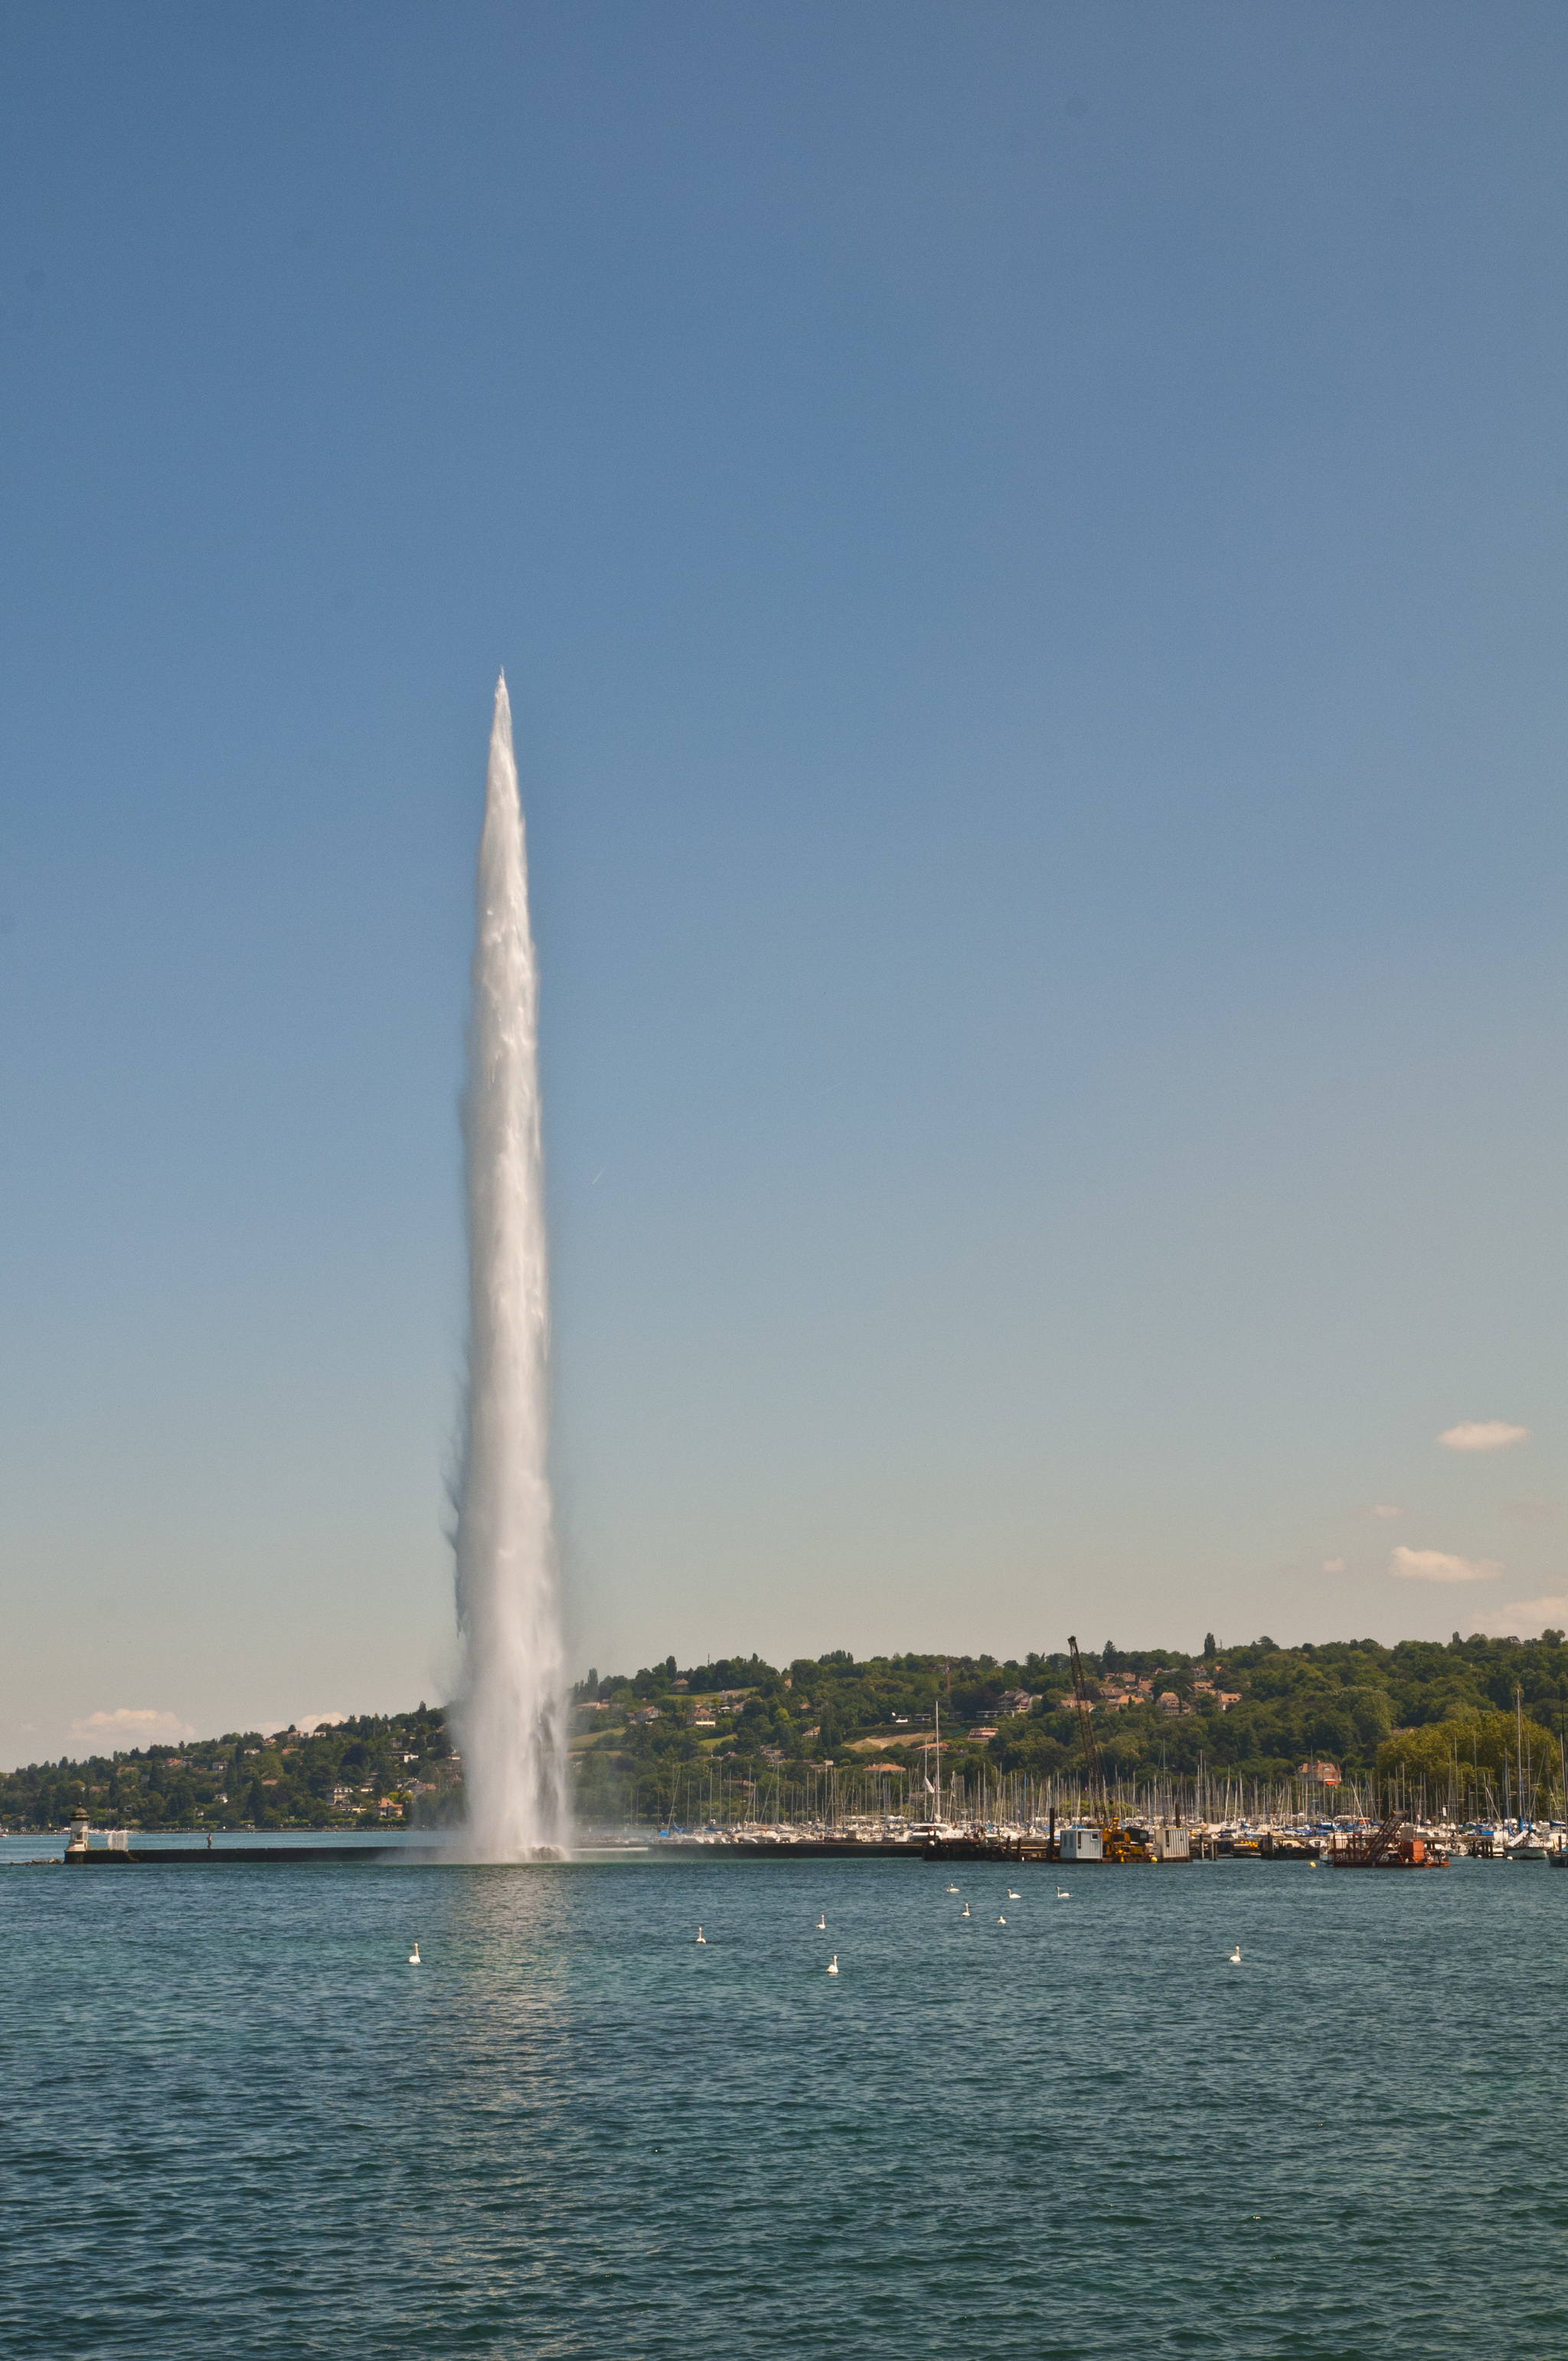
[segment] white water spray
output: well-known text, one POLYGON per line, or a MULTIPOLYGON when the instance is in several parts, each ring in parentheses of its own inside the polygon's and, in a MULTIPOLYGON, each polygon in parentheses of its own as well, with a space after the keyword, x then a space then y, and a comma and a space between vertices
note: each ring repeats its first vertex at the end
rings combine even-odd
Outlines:
POLYGON ((477 877, 467 1080, 463 1106, 470 1292, 466 1414, 455 1534, 457 1616, 465 1651, 464 1695, 457 1709, 468 1801, 467 1849, 475 1858, 509 1861, 563 1849, 567 1839, 565 1664, 547 1458, 548 1292, 537 1049, 537 968, 529 919, 525 842, 504 674, 497 686, 477 877))

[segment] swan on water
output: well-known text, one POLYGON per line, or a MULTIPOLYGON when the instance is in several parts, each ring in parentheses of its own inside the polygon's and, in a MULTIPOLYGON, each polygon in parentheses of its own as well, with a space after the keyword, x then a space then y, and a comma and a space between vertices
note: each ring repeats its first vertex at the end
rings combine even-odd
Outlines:
POLYGON ((1006 1892, 1006 1898, 1015 1901, 1021 1897, 1018 1891, 1009 1888, 1006 1892))
POLYGON ((825 1913, 819 1916, 817 1923, 817 1931, 825 1931, 825 1913))
POLYGON ((706 1938, 700 1923, 696 1932, 696 1944, 706 1946, 706 1938))
POLYGON ((966 1900, 960 1917, 967 1919, 971 1916, 970 1905, 966 1900))
POLYGON ((839 1967, 837 1954, 834 1954, 825 1971, 830 1975, 838 1975, 839 1971, 839 1967))
POLYGON ((1229 1956, 1229 1964, 1240 1964, 1242 1960, 1241 1949, 1238 1943, 1229 1956))
POLYGON ((950 1883, 946 1890, 949 1894, 957 1894, 959 1890, 957 1885, 950 1883))
POLYGON ((409 1956, 409 1964, 418 1965, 422 1964, 421 1960, 418 1938, 417 1938, 413 1950, 409 1956))
POLYGON ((1062 1888, 1058 1885, 1056 1889, 1056 1898, 1062 1899, 1070 1898, 1069 1890, 1062 1888))
POLYGON ((1007 1922, 1004 1916, 999 1915, 997 1923, 1001 1926, 1005 1926, 1007 1922))

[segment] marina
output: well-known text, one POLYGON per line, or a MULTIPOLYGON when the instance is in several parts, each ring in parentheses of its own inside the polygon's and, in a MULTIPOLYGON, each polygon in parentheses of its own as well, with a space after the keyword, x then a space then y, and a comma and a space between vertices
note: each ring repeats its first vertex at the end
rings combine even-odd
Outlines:
MULTIPOLYGON (((831 1825, 742 1823, 729 1828, 666 1828, 654 1832, 598 1831, 583 1848, 591 1854, 623 1851, 700 1861, 893 1860, 948 1863, 999 1862, 1015 1866, 1185 1867, 1226 1861, 1352 1869, 1437 1869, 1463 1860, 1568 1868, 1568 1827, 1561 1823, 1430 1823, 1412 1820, 1397 1805, 1376 1820, 1346 1815, 1329 1821, 1190 1823, 1081 1814, 1059 1824, 1052 1812, 1043 1825, 856 1822, 831 1825)), ((137 1840, 126 1829, 96 1829, 80 1814, 58 1852, 12 1857, 12 1865, 140 1869, 149 1868, 448 1866, 459 1858, 456 1849, 437 1839, 381 1841, 342 1836, 319 1842, 137 1840)))

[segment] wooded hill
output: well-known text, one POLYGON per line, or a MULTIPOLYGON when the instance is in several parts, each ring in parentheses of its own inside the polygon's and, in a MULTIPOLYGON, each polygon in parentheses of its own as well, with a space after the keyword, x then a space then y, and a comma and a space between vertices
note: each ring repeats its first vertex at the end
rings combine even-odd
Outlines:
MULTIPOLYGON (((1201 1652, 1104 1648, 1084 1653, 1100 1756, 1110 1774, 1127 1781, 1207 1774, 1271 1781, 1290 1777, 1303 1762, 1329 1761, 1354 1777, 1389 1776, 1400 1766, 1429 1780, 1460 1757, 1480 1773, 1498 1770, 1520 1692, 1532 1763, 1557 1761, 1557 1735, 1568 1708, 1568 1647, 1561 1631, 1532 1642, 1454 1634, 1450 1643, 1352 1641, 1282 1649, 1269 1638, 1221 1649, 1209 1634, 1201 1652)), ((1081 1764, 1068 1655, 1060 1652, 1014 1659, 915 1654, 861 1659, 839 1652, 774 1668, 756 1657, 679 1668, 673 1658, 629 1677, 591 1675, 573 1692, 577 1812, 585 1821, 660 1817, 676 1794, 689 1797, 700 1756, 722 1762, 730 1778, 778 1779, 786 1796, 813 1767, 880 1761, 917 1772, 940 1708, 945 1769, 1072 1776, 1081 1764)))
POLYGON ((218 1739, 28 1766, 0 1778, 0 1823, 13 1829, 58 1829, 83 1805, 95 1823, 148 1829, 401 1826, 417 1817, 437 1825, 461 1809, 460 1767, 454 1759, 443 1710, 420 1705, 411 1714, 360 1717, 307 1734, 292 1729, 272 1734, 231 1732, 218 1739))
MULTIPOLYGON (((1454 1634, 1450 1642, 1349 1641, 1283 1649, 1269 1639, 1198 1651, 1099 1649, 1084 1653, 1101 1758, 1113 1776, 1135 1781, 1161 1775, 1288 1779, 1304 1761, 1329 1761, 1354 1777, 1403 1772, 1435 1791, 1444 1778, 1497 1776, 1523 1711, 1526 1752, 1537 1773, 1556 1762, 1568 1711, 1568 1646, 1561 1631, 1527 1642, 1454 1634)), ((756 1656, 680 1667, 673 1657, 629 1676, 591 1674, 570 1693, 576 1812, 587 1822, 660 1818, 707 1763, 734 1794, 758 1779, 797 1789, 821 1771, 884 1762, 917 1774, 939 1708, 946 1770, 1072 1776, 1080 1764, 1068 1655, 904 1654, 862 1659, 839 1651, 776 1668, 756 1656)), ((151 1828, 444 1824, 462 1810, 462 1779, 442 1708, 422 1706, 404 1715, 359 1717, 318 1732, 247 1733, 24 1768, 0 1779, 0 1821, 14 1828, 60 1828, 82 1804, 96 1821, 151 1828)))

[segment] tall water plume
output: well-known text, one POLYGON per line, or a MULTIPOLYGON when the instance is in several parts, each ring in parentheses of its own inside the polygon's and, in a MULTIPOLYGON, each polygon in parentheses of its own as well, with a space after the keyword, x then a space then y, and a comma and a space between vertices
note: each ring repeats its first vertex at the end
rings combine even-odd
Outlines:
POLYGON ((463 1115, 470 1293, 465 1423, 455 1535, 457 1614, 466 1659, 459 1718, 468 1801, 467 1850, 482 1860, 518 1860, 564 1848, 568 1834, 564 1655, 547 1455, 548 1286, 537 1051, 537 967, 529 918, 525 842, 504 674, 497 686, 477 882, 477 925, 463 1115))

